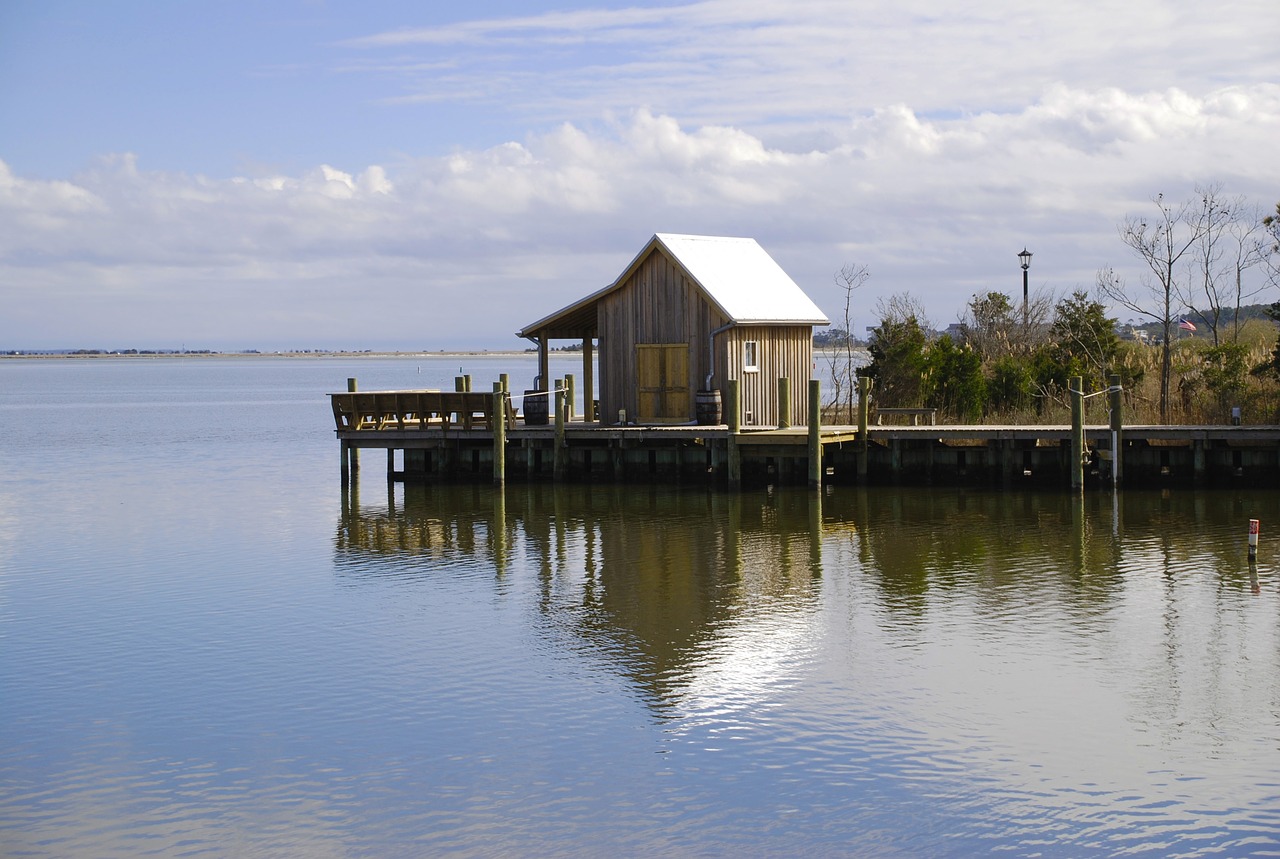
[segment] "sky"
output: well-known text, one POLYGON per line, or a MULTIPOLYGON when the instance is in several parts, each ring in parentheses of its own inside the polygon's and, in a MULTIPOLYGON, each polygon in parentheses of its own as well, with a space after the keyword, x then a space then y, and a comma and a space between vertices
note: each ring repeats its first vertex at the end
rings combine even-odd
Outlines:
POLYGON ((4 0, 0 5, 0 349, 120 348, 453 350, 526 348, 516 330, 611 283, 655 232, 754 237, 834 321, 844 323, 846 296, 834 277, 844 265, 866 265, 872 276, 849 304, 852 331, 874 324, 877 302, 905 293, 921 302, 938 328, 954 321, 975 293, 1022 291, 1017 252, 1031 250, 1030 287, 1056 295, 1091 287, 1103 266, 1138 284, 1141 263, 1120 241, 1117 226, 1128 215, 1155 212, 1154 196, 1183 201, 1210 184, 1269 213, 1280 199, 1280 23, 1271 0, 945 3, 928 0, 697 0, 693 2, 322 2, 4 0))

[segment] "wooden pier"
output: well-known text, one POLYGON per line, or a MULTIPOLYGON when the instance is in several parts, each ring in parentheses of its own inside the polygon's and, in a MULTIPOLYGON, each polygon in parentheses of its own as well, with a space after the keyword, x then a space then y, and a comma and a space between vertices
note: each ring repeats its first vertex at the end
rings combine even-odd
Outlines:
MULTIPOLYGON (((385 450, 388 480, 471 481, 541 480, 699 482, 735 487, 771 483, 963 484, 1031 487, 1196 485, 1273 487, 1280 484, 1280 426, 1081 426, 880 425, 868 423, 865 410, 857 426, 811 425, 798 427, 722 425, 613 425, 573 419, 564 403, 564 391, 553 392, 546 424, 520 420, 505 389, 491 393, 415 391, 353 392, 330 395, 341 449, 341 473, 345 482, 358 467, 360 450, 385 450), (1078 448, 1081 467, 1073 470, 1078 448)), ((734 414, 732 388, 726 414, 734 414)))

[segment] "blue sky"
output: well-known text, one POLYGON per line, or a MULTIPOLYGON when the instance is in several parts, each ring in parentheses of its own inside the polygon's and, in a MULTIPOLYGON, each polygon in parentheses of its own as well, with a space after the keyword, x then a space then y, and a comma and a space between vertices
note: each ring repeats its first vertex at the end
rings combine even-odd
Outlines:
POLYGON ((872 324, 876 299, 908 291, 944 326, 977 291, 1021 289, 1016 251, 1033 250, 1032 287, 1058 293, 1092 286, 1097 268, 1110 265, 1137 283, 1141 272, 1116 235, 1125 214, 1148 211, 1157 192, 1178 200, 1213 182, 1269 212, 1280 198, 1280 24, 1269 2, 983 3, 711 0, 677 3, 10 2, 0 5, 0 348, 500 348, 522 348, 512 331, 608 283, 655 231, 754 236, 833 319, 844 306, 832 275, 848 262, 869 265, 873 278, 855 300, 854 325, 872 324))

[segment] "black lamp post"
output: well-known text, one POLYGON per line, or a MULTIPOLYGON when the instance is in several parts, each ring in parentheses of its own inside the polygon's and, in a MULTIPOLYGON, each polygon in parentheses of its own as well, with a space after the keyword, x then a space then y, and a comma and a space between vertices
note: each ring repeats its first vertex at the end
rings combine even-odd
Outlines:
POLYGON ((1017 255, 1020 261, 1023 274, 1023 319, 1024 329, 1028 326, 1028 274, 1032 253, 1024 248, 1024 250, 1017 255))

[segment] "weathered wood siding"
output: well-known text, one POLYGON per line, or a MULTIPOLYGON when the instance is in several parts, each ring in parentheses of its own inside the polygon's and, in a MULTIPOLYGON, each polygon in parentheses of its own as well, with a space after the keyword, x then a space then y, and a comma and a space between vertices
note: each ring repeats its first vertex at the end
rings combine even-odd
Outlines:
MULTIPOLYGON (((703 387, 710 363, 707 340, 711 331, 727 322, 726 318, 707 303, 698 289, 666 255, 656 249, 642 261, 619 289, 602 298, 598 307, 601 420, 607 424, 616 423, 618 411, 624 408, 631 419, 639 414, 637 344, 685 344, 689 346, 688 389, 693 392, 703 387)), ((694 405, 690 396, 688 420, 694 420, 694 405)))
POLYGON ((805 425, 808 421, 808 382, 813 376, 812 330, 810 326, 742 326, 732 328, 722 334, 727 352, 727 378, 739 378, 743 425, 776 425, 778 421, 778 378, 791 379, 791 425, 805 425), (749 372, 744 369, 744 343, 756 341, 759 371, 749 372))

